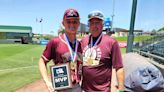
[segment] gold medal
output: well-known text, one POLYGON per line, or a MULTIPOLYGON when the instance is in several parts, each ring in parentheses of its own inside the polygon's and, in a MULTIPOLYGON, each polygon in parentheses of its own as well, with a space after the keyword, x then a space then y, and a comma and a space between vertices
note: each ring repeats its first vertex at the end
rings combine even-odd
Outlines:
POLYGON ((71 62, 70 63, 71 70, 75 70, 76 64, 77 63, 71 62))
POLYGON ((101 61, 97 60, 93 60, 93 65, 99 65, 99 62, 101 61))
POLYGON ((87 61, 87 62, 88 65, 92 65, 93 61, 90 56, 87 61))

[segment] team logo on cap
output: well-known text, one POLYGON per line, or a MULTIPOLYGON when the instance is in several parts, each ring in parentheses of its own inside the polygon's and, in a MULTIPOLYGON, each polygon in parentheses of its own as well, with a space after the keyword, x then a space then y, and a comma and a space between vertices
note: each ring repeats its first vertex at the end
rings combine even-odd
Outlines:
POLYGON ((74 10, 70 10, 67 14, 67 16, 78 16, 76 12, 74 10))

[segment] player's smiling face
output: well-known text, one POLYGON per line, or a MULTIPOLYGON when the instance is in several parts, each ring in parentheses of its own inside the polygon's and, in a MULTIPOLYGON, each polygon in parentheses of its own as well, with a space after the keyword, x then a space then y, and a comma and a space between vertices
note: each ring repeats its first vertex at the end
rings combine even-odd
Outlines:
POLYGON ((89 29, 93 37, 95 37, 99 36, 100 32, 101 33, 103 29, 103 21, 102 20, 97 18, 92 18, 94 19, 90 19, 89 22, 89 29))
POLYGON ((77 31, 80 23, 79 18, 70 18, 68 19, 64 19, 63 24, 65 26, 65 30, 67 33, 76 34, 77 31))

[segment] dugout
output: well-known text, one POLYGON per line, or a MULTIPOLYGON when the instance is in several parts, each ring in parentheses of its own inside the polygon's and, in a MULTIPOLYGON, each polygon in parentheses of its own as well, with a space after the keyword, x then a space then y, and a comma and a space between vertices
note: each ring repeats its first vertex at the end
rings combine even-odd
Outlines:
POLYGON ((12 26, 4 25, 0 25, 0 43, 22 43, 26 42, 24 43, 28 43, 32 41, 32 27, 28 26, 12 26), (23 39, 24 39, 26 40, 22 40, 23 39), (25 41, 23 42, 21 41, 25 41))

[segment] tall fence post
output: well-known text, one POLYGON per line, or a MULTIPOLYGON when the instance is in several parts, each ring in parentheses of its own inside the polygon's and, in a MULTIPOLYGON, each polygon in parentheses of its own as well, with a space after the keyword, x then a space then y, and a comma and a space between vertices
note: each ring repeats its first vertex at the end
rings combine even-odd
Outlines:
POLYGON ((130 28, 128 38, 127 47, 126 52, 129 53, 127 52, 132 52, 132 49, 134 37, 134 32, 133 34, 134 30, 135 18, 137 5, 137 0, 133 0, 132 10, 131 17, 130 28))

